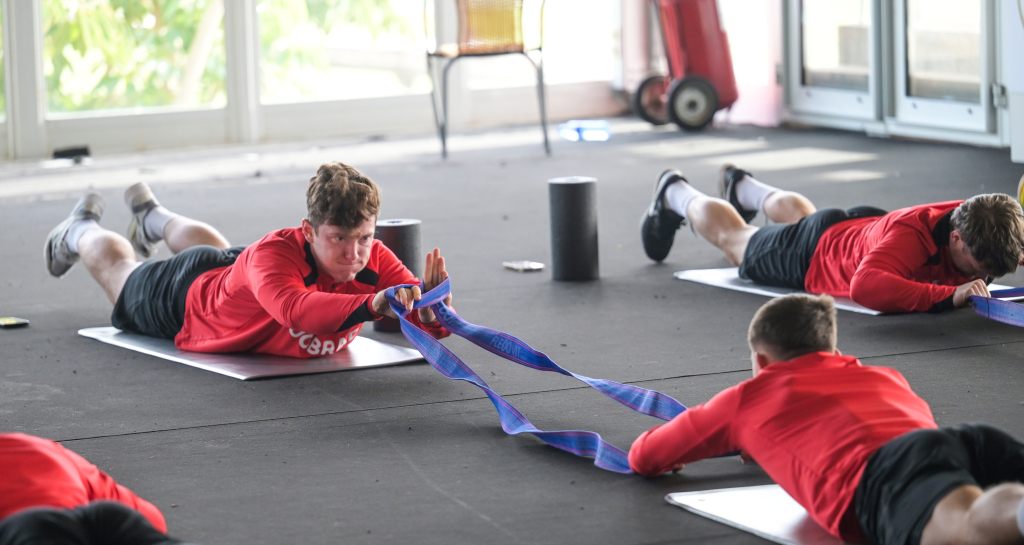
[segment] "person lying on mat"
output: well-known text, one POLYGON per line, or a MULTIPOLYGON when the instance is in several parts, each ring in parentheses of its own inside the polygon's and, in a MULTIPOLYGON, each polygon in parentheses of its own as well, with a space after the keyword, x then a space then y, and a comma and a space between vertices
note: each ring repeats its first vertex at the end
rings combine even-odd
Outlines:
POLYGON ((903 375, 890 368, 862 365, 857 358, 836 351, 836 311, 831 297, 793 294, 768 301, 754 316, 747 331, 754 377, 719 393, 709 400, 642 434, 633 444, 628 457, 633 472, 649 476, 683 468, 684 464, 735 451, 756 462, 828 532, 849 542, 869 541, 877 545, 920 545, 991 543, 1024 543, 1024 445, 999 429, 979 423, 939 429, 927 403, 913 392, 903 375))
POLYGON ((666 170, 657 179, 652 202, 642 217, 641 236, 646 253, 653 261, 662 261, 669 254, 677 228, 689 222, 699 234, 716 245, 739 270, 739 277, 764 285, 791 288, 849 298, 863 306, 882 312, 942 311, 967 305, 970 295, 988 295, 987 282, 1015 271, 1024 254, 1024 214, 1019 203, 1006 194, 983 194, 964 201, 952 201, 905 208, 888 213, 875 207, 862 206, 846 210, 831 208, 819 210, 803 195, 766 185, 742 169, 725 164, 718 183, 721 199, 710 197, 694 189, 677 170, 666 170), (748 223, 761 211, 775 224, 759 228, 748 223))
MULTIPOLYGON (((126 238, 98 226, 105 204, 102 196, 87 193, 76 205, 69 217, 51 231, 45 246, 46 265, 52 276, 61 277, 80 259, 114 304, 111 324, 120 329, 173 340, 178 348, 199 352, 256 352, 298 357, 326 356, 342 349, 357 336, 363 322, 394 315, 384 296, 385 289, 402 284, 420 284, 416 278, 374 235, 380 204, 379 187, 354 168, 339 162, 321 165, 307 187, 307 216, 298 227, 274 231, 248 247, 231 247, 225 237, 209 225, 174 213, 161 206, 145 182, 126 189, 125 200, 133 215, 126 238), (143 257, 152 256, 159 241, 165 241, 175 255, 166 261, 136 261, 135 250, 143 257)), ((426 256, 423 285, 428 292, 449 277, 439 249, 426 256)), ((409 314, 411 322, 438 339, 450 335, 437 321, 432 310, 425 308, 409 314)), ((408 308, 421 296, 419 287, 398 289, 396 298, 408 308)))
POLYGON ((163 515, 154 505, 138 496, 79 455, 50 440, 20 433, 0 434, 0 506, 0 545, 22 545, 38 543, 76 545, 168 545, 182 543, 166 535, 167 527, 163 515))

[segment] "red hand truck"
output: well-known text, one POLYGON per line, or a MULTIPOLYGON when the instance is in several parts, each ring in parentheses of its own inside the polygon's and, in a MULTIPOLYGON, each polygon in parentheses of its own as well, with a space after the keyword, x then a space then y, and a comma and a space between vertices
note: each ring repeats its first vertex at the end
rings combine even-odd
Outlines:
POLYGON ((653 75, 643 81, 632 98, 633 111, 641 118, 655 125, 663 125, 671 121, 684 130, 700 130, 710 123, 716 111, 732 106, 738 96, 727 36, 720 24, 716 0, 651 0, 658 18, 669 68, 669 75, 653 75))

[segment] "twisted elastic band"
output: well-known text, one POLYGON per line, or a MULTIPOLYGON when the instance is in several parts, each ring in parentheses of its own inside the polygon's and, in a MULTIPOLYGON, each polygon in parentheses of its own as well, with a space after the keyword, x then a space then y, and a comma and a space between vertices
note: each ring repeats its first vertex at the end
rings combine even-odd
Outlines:
MULTIPOLYGON (((449 379, 470 382, 483 390, 495 406, 503 429, 507 434, 531 433, 553 447, 581 456, 593 457, 595 466, 620 473, 631 473, 626 452, 605 441, 597 432, 578 430, 546 431, 538 429, 515 407, 490 388, 482 378, 437 340, 408 321, 408 311, 395 297, 396 290, 409 285, 388 288, 386 297, 393 311, 399 315, 402 332, 432 366, 449 379)), ((576 378, 610 398, 634 410, 666 421, 685 411, 686 407, 671 397, 655 391, 607 380, 591 378, 571 372, 559 366, 546 355, 533 349, 520 339, 503 332, 469 323, 463 320, 442 302, 450 292, 450 280, 446 280, 414 303, 414 309, 431 307, 436 317, 445 328, 492 353, 524 366, 543 371, 549 371, 576 378)))

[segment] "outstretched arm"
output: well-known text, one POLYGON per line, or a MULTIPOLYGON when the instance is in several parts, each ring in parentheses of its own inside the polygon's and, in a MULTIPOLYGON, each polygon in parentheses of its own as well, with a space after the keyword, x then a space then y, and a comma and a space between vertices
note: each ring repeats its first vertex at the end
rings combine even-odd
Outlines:
POLYGON ((652 428, 636 439, 629 452, 629 460, 632 471, 642 475, 651 476, 682 468, 684 464, 724 454, 739 449, 739 445, 733 444, 731 425, 736 414, 739 398, 738 387, 734 386, 721 392, 708 402, 688 409, 666 424, 652 428))
POLYGON ((247 255, 247 261, 241 269, 257 302, 276 321, 285 327, 317 335, 332 334, 372 318, 368 304, 373 294, 354 294, 332 293, 309 289, 306 283, 304 267, 308 266, 290 242, 283 240, 266 240, 247 255))

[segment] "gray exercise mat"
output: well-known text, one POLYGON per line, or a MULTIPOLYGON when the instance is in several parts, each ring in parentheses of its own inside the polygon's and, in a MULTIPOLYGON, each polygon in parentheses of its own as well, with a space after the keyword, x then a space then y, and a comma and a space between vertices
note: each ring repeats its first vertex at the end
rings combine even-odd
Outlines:
POLYGON ((143 335, 122 331, 113 327, 98 327, 79 330, 80 335, 123 348, 243 380, 292 375, 341 371, 364 368, 388 366, 422 360, 421 354, 416 350, 387 344, 363 337, 356 337, 346 348, 331 355, 308 359, 274 355, 241 353, 213 354, 186 351, 178 349, 172 340, 155 338, 143 335))
MULTIPOLYGON (((682 280, 765 296, 772 298, 794 293, 802 293, 801 290, 758 285, 738 277, 738 267, 729 268, 688 270, 675 272, 674 277, 682 280)), ((861 306, 848 298, 835 297, 835 304, 836 308, 848 311, 872 315, 879 315, 883 313, 861 306)), ((997 284, 991 284, 988 289, 993 290, 1007 289, 1010 287, 997 284)))
POLYGON ((843 541, 827 532, 808 516, 806 510, 788 495, 779 485, 770 485, 710 490, 705 491, 674 493, 666 496, 666 501, 699 515, 750 533, 767 540, 784 545, 843 545, 843 541))

